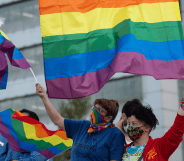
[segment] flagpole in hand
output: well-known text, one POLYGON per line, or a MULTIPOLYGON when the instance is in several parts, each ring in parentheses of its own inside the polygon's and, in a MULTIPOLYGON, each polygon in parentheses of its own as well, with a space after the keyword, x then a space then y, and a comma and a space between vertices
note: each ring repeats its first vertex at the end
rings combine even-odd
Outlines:
POLYGON ((36 82, 36 85, 38 83, 37 79, 32 69, 33 68, 29 68, 31 71, 36 82))

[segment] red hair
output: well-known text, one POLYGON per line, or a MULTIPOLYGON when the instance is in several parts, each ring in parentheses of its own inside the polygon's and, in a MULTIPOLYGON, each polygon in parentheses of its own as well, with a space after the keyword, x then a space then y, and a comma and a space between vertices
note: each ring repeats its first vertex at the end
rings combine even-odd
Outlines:
POLYGON ((94 101, 94 105, 98 104, 99 105, 104 108, 107 112, 107 115, 112 116, 112 120, 109 122, 113 122, 113 121, 116 117, 118 112, 119 106, 119 104, 117 100, 110 99, 106 99, 102 98, 103 99, 97 99, 94 101))

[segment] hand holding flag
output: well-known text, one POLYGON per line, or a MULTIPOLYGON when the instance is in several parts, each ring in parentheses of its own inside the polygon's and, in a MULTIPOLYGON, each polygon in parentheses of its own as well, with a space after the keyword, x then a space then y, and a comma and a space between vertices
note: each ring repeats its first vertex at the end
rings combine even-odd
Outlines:
POLYGON ((46 97, 46 92, 44 88, 39 84, 37 82, 36 87, 36 92, 39 97, 42 98, 46 97))

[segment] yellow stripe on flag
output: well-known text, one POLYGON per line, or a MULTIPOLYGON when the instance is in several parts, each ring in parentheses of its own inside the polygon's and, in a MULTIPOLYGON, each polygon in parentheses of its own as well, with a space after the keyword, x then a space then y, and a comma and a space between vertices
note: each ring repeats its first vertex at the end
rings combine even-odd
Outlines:
POLYGON ((36 131, 34 125, 31 125, 27 123, 23 122, 24 129, 25 133, 27 139, 42 140, 51 144, 54 146, 59 145, 57 144, 63 143, 67 146, 70 147, 68 146, 72 146, 73 142, 73 140, 72 139, 66 140, 63 139, 63 141, 59 136, 55 135, 49 136, 50 137, 38 138, 36 135, 36 131))
POLYGON ((127 19, 131 19, 134 22, 141 22, 154 23, 166 21, 181 21, 181 18, 179 10, 179 2, 166 2, 168 3, 163 3, 143 4, 125 7, 123 8, 97 8, 88 12, 84 13, 77 12, 73 12, 57 13, 45 15, 40 15, 40 23, 42 31, 42 37, 58 35, 71 34, 83 33, 87 33, 94 30, 113 28, 114 27, 121 22, 127 19))
POLYGON ((5 33, 1 30, 0 31, 1 35, 3 36, 8 40, 10 40, 5 33))

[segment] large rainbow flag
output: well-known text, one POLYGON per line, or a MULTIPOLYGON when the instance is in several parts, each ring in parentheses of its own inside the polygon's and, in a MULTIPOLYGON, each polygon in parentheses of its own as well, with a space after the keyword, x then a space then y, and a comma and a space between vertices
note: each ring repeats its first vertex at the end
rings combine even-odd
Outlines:
POLYGON ((1 133, 3 137, 7 138, 8 142, 11 146, 12 150, 20 152, 27 152, 36 151, 43 155, 44 156, 49 159, 71 147, 73 143, 73 140, 66 137, 66 132, 60 129, 56 131, 51 131, 46 128, 43 124, 36 120, 30 117, 26 116, 18 111, 15 111, 11 109, 8 109, 0 113, 0 133, 1 133))
POLYGON ((141 75, 150 75, 157 79, 184 79, 184 40, 179 5, 178 0, 39 0, 40 16, 40 20, 44 54, 44 64, 46 82, 49 98, 75 98, 87 96, 92 94, 98 92, 109 79, 113 75, 117 72, 131 73, 141 75))
POLYGON ((6 89, 7 82, 8 76, 8 66, 7 59, 5 53, 6 53, 10 61, 11 65, 22 68, 22 69, 26 69, 30 67, 29 63, 26 60, 18 49, 16 48, 5 34, 4 32, 0 30, 0 90, 2 89, 6 89))

